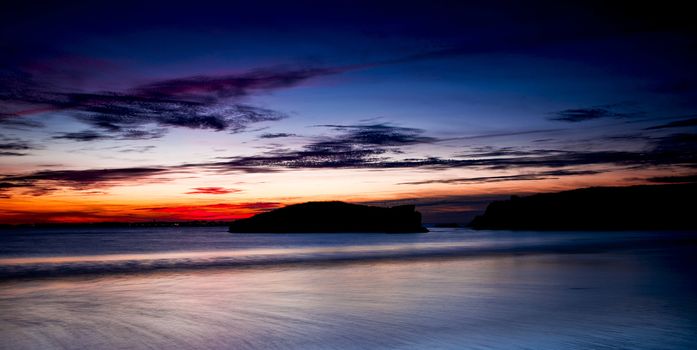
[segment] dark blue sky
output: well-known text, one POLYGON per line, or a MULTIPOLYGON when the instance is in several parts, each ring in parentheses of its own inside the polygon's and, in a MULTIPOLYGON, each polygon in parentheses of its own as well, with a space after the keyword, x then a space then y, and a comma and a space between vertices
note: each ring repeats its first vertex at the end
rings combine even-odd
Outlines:
MULTIPOLYGON (((598 185, 613 185, 689 179, 695 166, 697 110, 697 30, 687 5, 669 1, 651 5, 596 2, 497 2, 486 4, 459 1, 389 2, 173 2, 18 2, 2 4, 0 25, 0 169, 3 174, 0 189, 6 203, 32 202, 36 196, 55 197, 56 201, 101 193, 104 202, 140 202, 138 187, 159 195, 162 201, 206 205, 220 201, 290 202, 316 198, 376 201, 408 200, 440 206, 441 214, 470 212, 487 196, 598 185)), ((23 210, 3 220, 10 221, 29 215, 23 210)), ((106 211, 87 203, 77 210, 106 211)))

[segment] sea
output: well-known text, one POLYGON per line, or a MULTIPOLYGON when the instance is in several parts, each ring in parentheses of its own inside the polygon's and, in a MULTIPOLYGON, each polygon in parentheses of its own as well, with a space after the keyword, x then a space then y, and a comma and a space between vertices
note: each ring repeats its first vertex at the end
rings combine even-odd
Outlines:
POLYGON ((231 234, 223 227, 163 227, 155 228, 29 228, 0 230, 0 349, 697 349, 697 232, 585 232, 477 231, 464 228, 430 228, 432 232, 417 234, 318 233, 312 234, 231 234))

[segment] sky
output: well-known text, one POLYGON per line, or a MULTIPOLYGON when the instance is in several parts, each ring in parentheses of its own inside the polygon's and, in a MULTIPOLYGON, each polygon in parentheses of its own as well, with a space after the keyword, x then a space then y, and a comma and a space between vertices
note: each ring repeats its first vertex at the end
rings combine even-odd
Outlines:
POLYGON ((557 191, 583 187, 692 182, 697 178, 697 27, 686 4, 668 1, 648 5, 595 2, 341 1, 112 2, 78 1, 48 2, 5 1, 0 8, 0 223, 135 221, 232 220, 297 202, 335 200, 378 205, 416 204, 427 222, 467 222, 491 201, 517 194, 557 191))

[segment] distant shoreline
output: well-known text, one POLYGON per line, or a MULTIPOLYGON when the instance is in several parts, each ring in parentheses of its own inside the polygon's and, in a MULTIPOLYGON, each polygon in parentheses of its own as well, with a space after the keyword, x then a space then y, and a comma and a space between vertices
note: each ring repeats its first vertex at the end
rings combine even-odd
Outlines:
POLYGON ((0 229, 42 228, 112 228, 135 227, 226 227, 230 225, 232 221, 178 221, 174 222, 162 221, 155 221, 151 222, 101 222, 79 223, 46 223, 24 224, 0 224, 0 229))
MULTIPOLYGON (((0 230, 7 229, 38 228, 126 228, 133 227, 133 228, 146 227, 229 227, 233 221, 183 221, 181 222, 105 222, 83 223, 46 223, 24 224, 0 224, 0 230)), ((425 223, 424 226, 439 228, 467 228, 467 223, 451 223, 425 223)))
POLYGON ((643 185, 620 187, 591 187, 559 192, 537 194, 526 196, 513 196, 508 200, 491 202, 483 214, 475 217, 469 226, 474 229, 497 230, 585 230, 697 230, 697 223, 694 219, 694 209, 692 204, 697 196, 697 184, 688 184, 652 185, 643 185))

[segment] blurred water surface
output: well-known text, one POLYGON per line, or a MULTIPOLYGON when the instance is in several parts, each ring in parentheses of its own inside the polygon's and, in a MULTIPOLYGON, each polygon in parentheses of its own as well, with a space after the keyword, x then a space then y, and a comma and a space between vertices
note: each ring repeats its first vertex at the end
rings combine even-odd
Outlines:
POLYGON ((76 230, 13 230, 0 233, 0 349, 510 349, 697 349, 697 250, 693 232, 504 232, 436 229, 426 234, 285 234, 233 235, 220 228, 171 228, 76 230))

